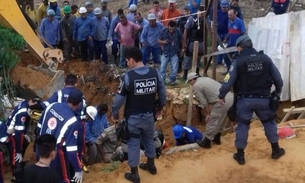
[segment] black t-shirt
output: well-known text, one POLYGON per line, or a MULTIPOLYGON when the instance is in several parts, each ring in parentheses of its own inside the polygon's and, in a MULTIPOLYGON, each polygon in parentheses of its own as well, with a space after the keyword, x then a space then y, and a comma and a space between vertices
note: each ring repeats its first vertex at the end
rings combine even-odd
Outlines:
POLYGON ((35 165, 32 165, 26 166, 24 173, 23 179, 23 183, 58 183, 60 182, 59 175, 53 170, 48 167, 40 167, 34 164, 35 165))

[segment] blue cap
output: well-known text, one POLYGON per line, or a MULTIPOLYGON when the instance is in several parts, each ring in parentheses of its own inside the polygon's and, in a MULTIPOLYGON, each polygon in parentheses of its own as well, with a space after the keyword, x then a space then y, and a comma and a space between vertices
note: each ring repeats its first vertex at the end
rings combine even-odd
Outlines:
POLYGON ((74 103, 80 103, 82 101, 83 97, 83 95, 81 91, 77 89, 70 91, 68 98, 68 101, 74 103))
POLYGON ((245 34, 241 36, 236 40, 236 46, 240 46, 239 45, 246 42, 247 41, 251 40, 249 36, 245 34))
POLYGON ((178 124, 173 127, 173 131, 175 139, 179 139, 182 135, 184 131, 184 129, 182 125, 178 124))
POLYGON ((220 4, 220 7, 229 7, 229 2, 226 0, 222 0, 220 4))

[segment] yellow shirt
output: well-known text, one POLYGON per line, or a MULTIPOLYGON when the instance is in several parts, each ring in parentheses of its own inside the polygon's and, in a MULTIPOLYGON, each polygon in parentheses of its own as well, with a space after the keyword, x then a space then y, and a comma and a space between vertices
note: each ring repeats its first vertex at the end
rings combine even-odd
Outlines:
POLYGON ((76 14, 73 14, 76 18, 80 16, 78 12, 74 13, 76 14))
POLYGON ((31 19, 34 23, 37 23, 36 13, 35 9, 31 10, 30 7, 26 7, 25 12, 31 19))
POLYGON ((43 4, 43 2, 39 7, 37 11, 37 22, 40 23, 41 22, 43 18, 47 17, 47 8, 48 6, 43 4))

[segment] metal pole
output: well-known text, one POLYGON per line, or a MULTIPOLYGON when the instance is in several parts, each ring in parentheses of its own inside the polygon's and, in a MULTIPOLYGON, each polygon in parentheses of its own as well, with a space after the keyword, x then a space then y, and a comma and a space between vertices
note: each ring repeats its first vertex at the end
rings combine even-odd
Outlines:
MULTIPOLYGON (((213 0, 213 25, 212 42, 212 48, 213 52, 218 51, 216 50, 217 46, 217 14, 218 0, 213 0)), ((212 78, 216 80, 216 56, 214 56, 213 59, 213 73, 212 78)))
MULTIPOLYGON (((204 43, 203 52, 205 54, 207 54, 207 48, 208 44, 207 46, 208 40, 207 42, 208 38, 207 39, 208 31, 208 27, 209 29, 208 25, 210 24, 204 24, 203 39, 204 43)), ((205 0, 204 3, 205 10, 207 13, 205 15, 205 20, 203 21, 207 21, 208 19, 207 20, 208 12, 208 7, 209 9, 208 4, 209 6, 208 1, 209 0, 205 0)), ((205 56, 203 59, 204 66, 203 67, 204 71, 205 70, 204 67, 205 69, 208 63, 208 60, 205 56)), ((204 77, 206 75, 205 71, 203 73, 204 77)))

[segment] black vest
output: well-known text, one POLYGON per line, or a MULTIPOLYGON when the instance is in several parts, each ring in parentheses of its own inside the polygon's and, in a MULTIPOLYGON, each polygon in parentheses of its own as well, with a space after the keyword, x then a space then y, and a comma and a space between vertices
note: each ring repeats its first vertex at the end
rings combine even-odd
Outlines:
POLYGON ((203 38, 204 24, 204 20, 203 18, 198 20, 199 19, 197 17, 193 17, 193 25, 191 29, 189 31, 189 36, 188 36, 190 41, 192 42, 195 41, 203 42, 203 38), (200 27, 198 30, 198 22, 199 20, 199 27, 200 27))
POLYGON ((180 17, 177 22, 177 26, 181 31, 183 35, 184 31, 185 27, 184 27, 188 19, 188 17, 180 17))
POLYGON ((273 82, 270 71, 271 65, 271 61, 269 57, 262 53, 257 52, 255 49, 251 48, 252 49, 247 49, 243 50, 236 60, 237 64, 237 68, 238 76, 234 88, 234 92, 240 95, 256 94, 267 95, 270 93, 271 85, 272 87, 273 82))
POLYGON ((142 113, 153 113, 155 105, 155 102, 157 90, 159 79, 157 71, 155 69, 149 68, 149 72, 145 75, 141 75, 137 73, 133 70, 127 73, 129 77, 129 91, 126 98, 125 108, 124 115, 127 119, 130 115, 134 115, 142 113))

